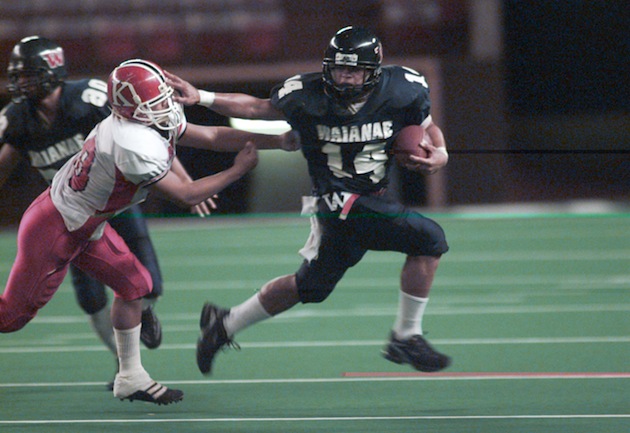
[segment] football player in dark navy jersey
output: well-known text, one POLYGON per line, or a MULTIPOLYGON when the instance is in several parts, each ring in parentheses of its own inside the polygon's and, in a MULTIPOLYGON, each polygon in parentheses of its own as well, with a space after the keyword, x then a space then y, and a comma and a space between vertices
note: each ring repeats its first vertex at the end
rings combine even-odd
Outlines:
MULTIPOLYGON (((23 39, 13 48, 8 67, 9 83, 7 87, 13 99, 0 113, 0 188, 21 159, 26 159, 50 183, 54 175, 63 164, 82 148, 84 139, 95 125, 111 113, 107 101, 107 83, 98 79, 85 79, 74 81, 66 81, 67 71, 62 47, 50 40, 39 36, 32 36, 23 39)), ((152 305, 163 292, 162 278, 157 258, 140 207, 136 205, 111 221, 111 225, 124 239, 132 251, 149 270, 153 281, 153 291, 145 300, 145 306, 142 317, 141 341, 149 348, 156 348, 160 345, 162 336, 161 326, 152 305)), ((105 286, 75 267, 71 266, 72 281, 80 307, 89 315, 92 326, 106 346, 116 355, 116 349, 105 286)), ((203 204, 207 214, 208 204, 203 204)))
POLYGON ((229 310, 206 302, 200 319, 201 333, 197 347, 197 364, 202 373, 210 373, 215 354, 224 346, 233 344, 233 336, 246 327, 287 310, 298 303, 321 302, 331 293, 348 268, 357 264, 368 250, 397 251, 406 255, 401 275, 398 314, 383 354, 390 361, 409 364, 417 370, 431 372, 446 368, 451 362, 449 357, 436 351, 423 337, 422 320, 433 280, 441 255, 447 252, 448 247, 443 230, 436 222, 390 199, 384 193, 388 186, 393 144, 399 131, 407 125, 422 125, 430 139, 424 146, 427 157, 408 156, 404 165, 409 169, 430 174, 447 164, 448 156, 442 131, 432 122, 428 86, 423 76, 413 70, 397 66, 382 66, 382 47, 378 38, 366 28, 346 27, 335 34, 325 52, 322 72, 294 76, 274 88, 268 100, 242 94, 230 94, 199 91, 176 75, 170 75, 170 82, 182 95, 175 100, 187 104, 198 103, 226 116, 266 119, 285 119, 299 133, 313 188, 311 197, 305 198, 303 212, 312 215, 311 233, 301 253, 305 259, 296 273, 275 278, 264 285, 257 294, 229 310))
POLYGON ((6 126, 2 135, 2 142, 16 150, 21 157, 29 161, 32 167, 36 168, 49 184, 56 172, 68 159, 81 149, 83 141, 94 125, 109 115, 106 96, 106 85, 103 81, 95 79, 77 81, 68 81, 63 83, 58 102, 58 111, 54 120, 50 124, 46 114, 39 114, 37 106, 24 98, 13 98, 18 100, 7 105, 2 112, 2 121, 6 126))
POLYGON ((411 124, 420 124, 429 117, 430 106, 427 87, 423 77, 413 70, 395 66, 380 67, 380 76, 368 98, 357 103, 355 98, 330 98, 330 94, 335 92, 323 83, 322 73, 307 74, 290 78, 272 91, 271 104, 283 112, 290 125, 300 133, 303 152, 308 162, 315 195, 322 196, 329 193, 345 191, 362 194, 371 194, 387 188, 389 167, 393 160, 387 157, 392 152, 392 145, 397 132, 404 126, 411 124), (339 160, 340 166, 334 164, 339 160))

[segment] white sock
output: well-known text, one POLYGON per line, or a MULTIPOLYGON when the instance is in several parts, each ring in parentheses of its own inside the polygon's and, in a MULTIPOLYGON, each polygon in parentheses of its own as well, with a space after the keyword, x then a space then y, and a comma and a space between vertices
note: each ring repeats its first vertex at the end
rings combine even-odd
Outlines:
POLYGON ((256 294, 236 307, 231 308, 230 314, 225 317, 224 324, 228 337, 231 337, 235 334, 243 329, 256 323, 269 318, 272 317, 264 308, 260 302, 258 294, 256 294))
POLYGON ((393 329, 396 338, 404 340, 414 335, 422 335, 422 320, 425 308, 428 302, 428 298, 415 297, 400 291, 399 298, 399 305, 397 317, 393 329))
POLYGON ((90 322, 93 329, 108 349, 115 355, 117 354, 115 337, 110 315, 110 309, 106 307, 95 313, 90 315, 89 316, 90 322))
POLYGON ((127 330, 114 329, 114 333, 116 338, 116 343, 118 352, 119 368, 119 375, 124 376, 134 376, 144 372, 144 369, 141 362, 140 347, 140 338, 141 326, 140 324, 135 327, 127 330))

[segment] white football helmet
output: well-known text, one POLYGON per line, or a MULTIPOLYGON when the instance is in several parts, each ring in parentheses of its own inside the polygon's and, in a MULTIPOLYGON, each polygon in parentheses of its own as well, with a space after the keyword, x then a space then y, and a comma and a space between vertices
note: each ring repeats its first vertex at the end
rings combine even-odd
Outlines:
POLYGON ((163 71, 158 65, 149 61, 138 59, 132 59, 121 63, 110 75, 108 79, 108 98, 114 114, 120 117, 132 120, 167 131, 178 128, 183 120, 183 108, 172 99, 174 89, 167 84, 163 71))

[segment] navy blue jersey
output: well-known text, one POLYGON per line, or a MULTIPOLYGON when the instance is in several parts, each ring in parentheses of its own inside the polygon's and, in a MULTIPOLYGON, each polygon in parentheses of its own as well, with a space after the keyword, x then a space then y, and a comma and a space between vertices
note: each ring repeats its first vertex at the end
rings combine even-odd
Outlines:
POLYGON ((8 143, 12 146, 36 168, 49 183, 56 172, 69 158, 81 149, 85 138, 95 125, 111 113, 107 103, 107 86, 105 82, 95 79, 86 79, 77 81, 68 81, 63 84, 57 116, 50 125, 41 118, 33 104, 27 101, 17 104, 10 102, 0 113, 0 144, 8 143))
POLYGON ((283 112, 291 127, 300 133, 302 144, 302 151, 306 159, 313 186, 313 194, 320 196, 328 193, 345 191, 365 195, 380 191, 387 187, 389 169, 393 160, 391 150, 396 135, 404 126, 421 124, 430 114, 429 90, 425 78, 412 69, 397 66, 383 66, 380 81, 363 106, 353 114, 342 108, 330 97, 325 92, 321 73, 313 73, 291 77, 273 89, 271 95, 272 104, 283 112))

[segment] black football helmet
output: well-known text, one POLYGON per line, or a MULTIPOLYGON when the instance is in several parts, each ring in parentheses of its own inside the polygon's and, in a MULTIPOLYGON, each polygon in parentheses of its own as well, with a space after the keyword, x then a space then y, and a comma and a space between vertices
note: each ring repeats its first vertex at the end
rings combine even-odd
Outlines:
POLYGON ((364 28, 350 26, 341 29, 333 36, 325 52, 323 63, 323 79, 328 93, 343 100, 350 100, 358 98, 364 95, 376 86, 380 79, 382 57, 382 46, 380 40, 370 31, 364 28), (367 72, 363 85, 358 86, 338 85, 333 79, 331 70, 337 66, 348 66, 365 68, 367 72))
POLYGON ((62 47, 50 40, 39 36, 28 36, 15 45, 11 53, 7 70, 9 80, 7 88, 14 102, 18 103, 26 99, 38 101, 50 94, 55 88, 59 86, 67 75, 64 53, 62 47))

